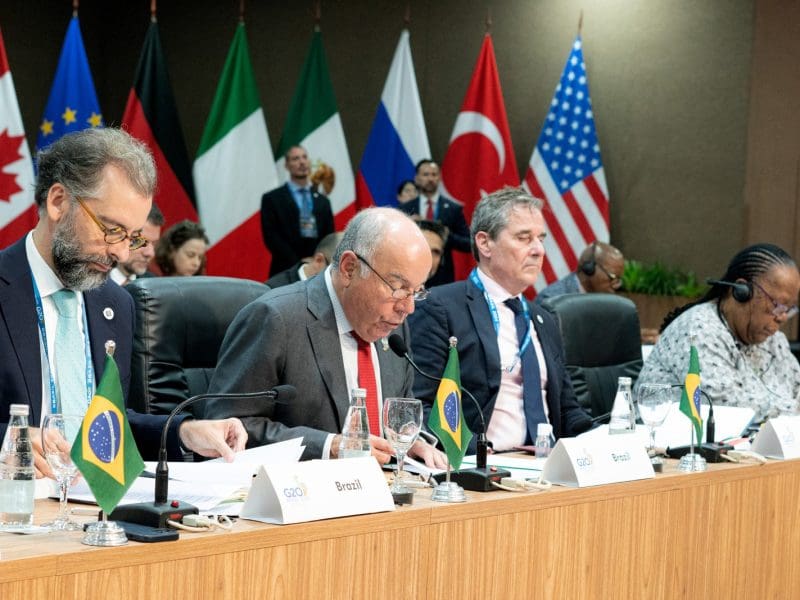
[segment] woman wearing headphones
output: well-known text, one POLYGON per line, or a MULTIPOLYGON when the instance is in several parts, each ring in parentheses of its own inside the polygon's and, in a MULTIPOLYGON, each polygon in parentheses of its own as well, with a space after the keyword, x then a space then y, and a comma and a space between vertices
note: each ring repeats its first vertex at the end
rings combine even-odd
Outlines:
POLYGON ((708 280, 712 287, 699 301, 688 304, 670 313, 662 325, 662 334, 642 369, 637 382, 682 384, 689 366, 690 345, 697 347, 701 370, 702 388, 715 403, 747 407, 755 410, 755 419, 761 421, 780 414, 797 413, 800 408, 800 365, 792 354, 786 336, 778 329, 798 312, 797 302, 800 291, 800 275, 793 259, 783 250, 775 245, 762 243, 745 248, 732 259, 724 276, 719 280, 708 280))

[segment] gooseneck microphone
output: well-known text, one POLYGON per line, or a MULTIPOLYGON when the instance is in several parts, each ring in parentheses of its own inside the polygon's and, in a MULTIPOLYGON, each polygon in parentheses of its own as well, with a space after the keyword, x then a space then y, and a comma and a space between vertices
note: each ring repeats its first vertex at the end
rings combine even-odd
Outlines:
POLYGON ((201 401, 212 399, 234 400, 263 398, 269 402, 245 406, 237 415, 238 417, 265 416, 275 405, 289 402, 296 397, 296 388, 291 385, 279 385, 269 390, 246 393, 209 393, 193 396, 183 401, 173 408, 162 427, 157 466, 155 476, 155 501, 119 506, 109 515, 110 519, 131 522, 154 527, 166 527, 166 520, 180 520, 181 515, 198 513, 198 509, 192 505, 175 500, 168 504, 168 463, 167 442, 169 429, 174 417, 187 407, 201 401))
MULTIPOLYGON (((461 392, 465 394, 471 399, 475 406, 480 419, 481 429, 477 436, 476 443, 476 469, 485 469, 487 462, 487 451, 491 444, 486 437, 486 425, 482 409, 474 395, 462 386, 460 386, 461 392)), ((441 382, 441 378, 430 375, 422 370, 409 355, 408 348, 402 337, 398 334, 394 333, 389 338, 389 346, 396 355, 407 360, 412 367, 420 374, 427 379, 434 381, 441 382)))

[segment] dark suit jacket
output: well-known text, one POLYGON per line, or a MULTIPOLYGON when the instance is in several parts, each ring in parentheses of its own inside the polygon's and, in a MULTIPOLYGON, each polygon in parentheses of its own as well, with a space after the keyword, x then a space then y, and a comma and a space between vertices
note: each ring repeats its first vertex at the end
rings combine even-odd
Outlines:
MULTIPOLYGON (((469 279, 433 289, 427 299, 417 304, 416 312, 409 316, 412 338, 412 352, 418 365, 431 375, 440 376, 444 370, 449 349, 448 340, 451 336, 457 337, 462 387, 472 392, 481 406, 488 426, 500 386, 501 372, 499 349, 488 306, 482 293, 469 279)), ((530 306, 530 314, 545 357, 548 375, 547 394, 549 416, 556 438, 573 436, 591 428, 591 417, 578 405, 563 359, 563 348, 557 326, 548 312, 537 306, 530 306)), ((417 374, 414 386, 415 397, 422 399, 427 413, 432 405, 439 384, 417 374)), ((473 432, 480 432, 480 420, 477 409, 469 399, 464 397, 462 406, 466 422, 473 432)))
POLYGON ((312 190, 313 206, 313 213, 316 219, 318 236, 314 238, 304 238, 300 236, 300 212, 287 183, 262 195, 261 214, 262 233, 265 244, 272 256, 270 277, 288 268, 302 258, 312 256, 319 241, 327 235, 334 232, 334 223, 330 200, 324 195, 312 190))
MULTIPOLYGON (((302 459, 321 458, 327 434, 340 432, 349 406, 349 397, 333 307, 327 291, 324 274, 307 280, 270 291, 242 309, 229 327, 221 348, 219 360, 208 392, 252 392, 270 389, 276 385, 289 384, 297 388, 297 396, 291 403, 277 405, 263 417, 242 417, 249 435, 248 446, 256 446, 303 436, 306 447, 302 459)), ((383 397, 409 397, 413 383, 413 373, 409 364, 378 342, 377 347, 383 397)), ((218 418, 237 415, 237 405, 242 414, 256 414, 254 407, 220 399, 209 401, 206 406, 206 418, 218 418)), ((407 339, 407 327, 405 323, 397 332, 407 339)))
MULTIPOLYGON (((438 204, 437 220, 449 228, 449 235, 438 270, 427 283, 428 287, 454 282, 454 271, 452 255, 453 250, 465 252, 471 252, 471 245, 469 228, 466 222, 462 205, 440 194, 438 204)), ((408 215, 420 214, 420 197, 402 204, 397 207, 408 215)))
MULTIPOLYGON (((0 437, 5 435, 11 403, 24 403, 30 406, 30 425, 38 427, 41 419, 42 395, 42 372, 40 343, 31 273, 25 250, 25 237, 0 253, 0 437)), ((105 354, 104 343, 113 339, 116 343, 115 359, 119 368, 123 392, 126 398, 130 379, 131 352, 134 321, 132 296, 110 280, 100 288, 84 293, 86 312, 95 377, 98 382, 104 370, 105 354), (109 319, 102 314, 107 307, 113 311, 113 317, 109 319)), ((128 410, 128 418, 141 454, 146 458, 156 459, 164 417, 141 414, 128 410)), ((177 427, 172 427, 170 439, 171 456, 180 458, 177 427)))
POLYGON ((299 270, 300 267, 303 263, 299 260, 296 264, 272 276, 266 281, 266 285, 273 289, 291 284, 300 281, 299 270))

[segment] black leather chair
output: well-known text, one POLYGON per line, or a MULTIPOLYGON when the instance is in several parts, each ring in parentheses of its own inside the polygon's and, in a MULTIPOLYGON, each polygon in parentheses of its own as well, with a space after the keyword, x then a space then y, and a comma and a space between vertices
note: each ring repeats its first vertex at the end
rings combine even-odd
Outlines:
POLYGON ((565 362, 579 403, 596 418, 610 412, 616 392, 618 377, 627 376, 635 382, 642 367, 641 340, 638 314, 634 303, 626 298, 612 294, 586 293, 561 295, 544 300, 541 305, 553 314, 559 326, 563 342, 565 362))
POLYGON ((266 285, 250 280, 221 277, 199 276, 139 278, 125 288, 132 294, 135 305, 136 326, 133 347, 129 406, 138 412, 156 414, 167 414, 180 402, 191 396, 206 393, 216 364, 219 350, 228 326, 241 308, 270 289, 266 285))

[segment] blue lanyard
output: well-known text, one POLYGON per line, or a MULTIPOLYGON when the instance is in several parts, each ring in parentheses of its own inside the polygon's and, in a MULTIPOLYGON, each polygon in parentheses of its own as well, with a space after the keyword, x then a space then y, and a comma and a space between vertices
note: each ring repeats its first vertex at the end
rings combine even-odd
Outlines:
MULTIPOLYGON (((42 301, 35 279, 31 273, 33 285, 38 325, 44 349, 45 357, 47 362, 51 404, 51 414, 57 414, 61 412, 55 386, 49 354, 42 301)), ((88 336, 88 326, 84 307, 82 311, 83 322, 85 362, 86 404, 88 406, 91 401, 93 395, 94 381, 94 375, 91 357, 91 351, 88 336)))
MULTIPOLYGON (((486 290, 484 285, 477 274, 477 267, 470 272, 469 278, 472 282, 482 293, 488 305, 493 325, 496 335, 499 335, 499 317, 496 305, 486 290)), ((510 367, 508 367, 508 372, 512 371, 531 342, 530 323, 530 316, 527 301, 523 300, 522 304, 525 320, 528 325, 525 335, 514 360, 510 367)))

